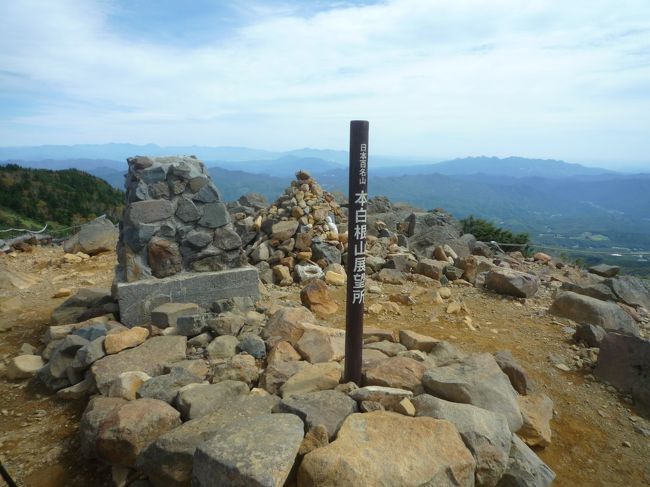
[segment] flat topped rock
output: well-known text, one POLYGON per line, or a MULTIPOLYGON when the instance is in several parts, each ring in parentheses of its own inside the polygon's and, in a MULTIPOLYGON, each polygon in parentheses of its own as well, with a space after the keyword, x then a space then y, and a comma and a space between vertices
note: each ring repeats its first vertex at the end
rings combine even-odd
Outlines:
POLYGON ((214 437, 199 446, 194 456, 192 483, 193 487, 211 487, 217 485, 228 485, 274 487, 284 485, 291 471, 304 436, 303 423, 297 416, 290 414, 275 414, 259 416, 228 424, 219 430, 214 437))
POLYGON ((350 415, 343 424, 334 442, 310 452, 304 457, 298 472, 298 485, 306 487, 409 486, 464 487, 474 486, 474 475, 475 461, 463 443, 456 429, 451 423, 430 418, 412 418, 390 412, 378 411, 364 414, 357 413, 350 415))
POLYGON ((151 323, 160 328, 165 328, 175 326, 179 316, 186 316, 200 313, 204 310, 200 306, 194 303, 164 303, 151 311, 151 323))
POLYGON ((416 410, 416 416, 423 416, 450 421, 456 426, 466 446, 472 453, 477 463, 476 472, 476 486, 494 486, 506 470, 511 446, 511 435, 506 418, 501 414, 489 411, 472 405, 449 402, 426 394, 422 394, 412 400, 416 410))
POLYGON ((333 439, 345 418, 358 410, 355 400, 341 392, 333 390, 326 390, 291 396, 282 400, 275 409, 278 412, 282 412, 294 414, 298 416, 304 421, 306 431, 318 425, 322 425, 326 428, 329 439, 333 439))
POLYGON ((122 372, 133 371, 143 371, 151 377, 163 374, 165 365, 186 359, 186 337, 176 336, 161 336, 149 339, 136 348, 125 350, 116 354, 106 356, 96 361, 91 367, 91 372, 101 393, 107 395, 111 384, 122 372))
POLYGON ((600 265, 593 266, 588 269, 589 272, 603 277, 613 277, 617 275, 620 271, 620 267, 604 264, 598 264, 600 265))
POLYGON ((449 401, 474 405, 506 416, 511 431, 516 432, 521 428, 523 421, 517 400, 517 393, 513 388, 507 375, 503 373, 492 355, 487 353, 468 356, 461 362, 429 370, 424 374, 423 383, 426 391, 435 396, 449 401))
POLYGON ((209 439, 225 425, 261 415, 271 414, 273 407, 277 405, 280 400, 277 396, 249 396, 239 396, 223 405, 216 411, 205 416, 188 421, 180 426, 160 436, 141 452, 137 460, 137 468, 148 476, 150 481, 156 486, 175 487, 183 487, 189 485, 191 481, 194 454, 198 445, 209 439))
POLYGON ((639 327, 633 319, 614 302, 606 302, 590 297, 568 291, 558 292, 552 305, 549 310, 549 313, 571 319, 579 323, 585 323, 598 325, 609 331, 615 331, 636 336, 639 336, 639 327))

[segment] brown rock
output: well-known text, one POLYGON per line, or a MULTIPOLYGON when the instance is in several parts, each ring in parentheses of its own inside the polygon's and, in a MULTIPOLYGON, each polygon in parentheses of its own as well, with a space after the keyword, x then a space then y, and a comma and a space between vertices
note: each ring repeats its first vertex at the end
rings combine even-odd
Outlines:
POLYGON ((268 356, 267 360, 267 364, 270 365, 277 363, 285 362, 290 361, 297 361, 301 360, 301 356, 293 347, 288 341, 280 341, 272 348, 268 356))
POLYGON ((440 341, 431 337, 413 332, 409 330, 399 330, 400 343, 403 345, 409 350, 418 350, 429 353, 440 341))
POLYGON ((330 362, 339 361, 345 356, 345 331, 338 329, 317 326, 313 326, 306 329, 296 345, 297 350, 303 358, 311 363, 330 362))
POLYGON ((98 429, 96 447, 97 454, 100 459, 114 465, 134 467, 136 462, 136 458, 140 451, 159 436, 181 424, 180 413, 165 402, 154 399, 139 399, 134 401, 130 401, 115 409, 103 420, 98 429))
POLYGON ((298 486, 303 487, 357 487, 362 485, 375 486, 434 486, 439 487, 474 486, 475 460, 465 446, 456 428, 449 422, 426 417, 410 418, 391 412, 377 411, 364 414, 359 413, 350 415, 343 424, 334 442, 324 447, 315 450, 305 456, 298 472, 298 486))
POLYGON ((53 299, 56 299, 69 296, 72 294, 72 290, 68 288, 59 288, 52 296, 53 299))
POLYGON ((260 379, 259 385, 272 394, 278 394, 282 386, 286 383, 288 379, 312 365, 305 361, 287 361, 285 362, 278 362, 268 365, 264 371, 260 379))
POLYGON ((315 313, 327 315, 335 313, 338 309, 337 303, 333 300, 325 283, 319 280, 312 280, 302 289, 300 295, 302 304, 315 313))
POLYGON ((289 267, 282 265, 275 265, 273 269, 274 278, 276 283, 281 286, 290 286, 294 283, 289 267))
POLYGON ((342 286, 346 284, 347 278, 345 274, 337 273, 333 271, 325 271, 325 283, 337 286, 342 286))
POLYGON ((552 257, 542 252, 538 252, 533 255, 534 260, 539 262, 546 263, 553 259, 552 258, 552 257))
POLYGON ((328 362, 309 365, 299 372, 289 378, 281 388, 282 397, 287 397, 291 395, 332 389, 338 385, 340 381, 342 373, 342 368, 337 362, 328 362))
POLYGON ((514 389, 520 394, 525 395, 531 392, 533 385, 532 381, 528 376, 526 372, 513 356, 511 352, 507 350, 503 350, 494 354, 494 358, 501 369, 508 377, 514 389))
POLYGON ((182 258, 177 244, 171 241, 157 237, 153 237, 149 243, 147 248, 148 258, 148 263, 154 276, 160 278, 167 277, 176 274, 182 270, 182 258))
POLYGON ((411 416, 411 417, 415 416, 416 412, 415 408, 412 402, 408 398, 404 398, 398 403, 393 407, 393 411, 406 416, 411 416))
POLYGON ((421 274, 428 277, 436 280, 440 280, 443 275, 444 269, 450 264, 447 262, 438 261, 431 259, 421 259, 416 268, 416 273, 421 274))
POLYGON ((365 371, 364 376, 364 385, 376 385, 409 390, 416 394, 423 392, 421 381, 423 375, 428 367, 422 363, 406 357, 395 356, 380 362, 375 366, 365 371))
POLYGON ((137 346, 143 343, 148 337, 150 332, 146 328, 140 327, 135 327, 125 331, 107 335, 104 342, 104 349, 108 355, 117 353, 123 350, 137 346))
POLYGON ((523 426, 517 433, 520 438, 529 446, 536 446, 545 447, 551 444, 551 434, 550 421, 553 416, 553 401, 546 395, 542 393, 535 393, 525 396, 520 396, 517 398, 524 422, 523 426))
POLYGON ((298 455, 303 456, 312 451, 325 446, 329 444, 329 441, 327 429, 322 425, 316 425, 309 430, 302 441, 298 455))
POLYGON ((282 307, 273 313, 267 322, 266 326, 262 331, 262 337, 269 342, 276 343, 280 341, 288 341, 291 345, 295 345, 304 332, 304 323, 315 323, 316 319, 312 313, 306 307, 282 307))

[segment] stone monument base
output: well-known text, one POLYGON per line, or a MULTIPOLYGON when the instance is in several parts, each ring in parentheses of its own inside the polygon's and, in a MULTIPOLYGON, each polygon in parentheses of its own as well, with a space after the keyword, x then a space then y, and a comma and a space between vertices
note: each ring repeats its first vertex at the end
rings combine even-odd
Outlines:
POLYGON ((184 273, 161 279, 150 279, 127 283, 117 283, 117 295, 119 306, 121 323, 129 327, 144 325, 150 322, 150 314, 152 310, 161 304, 169 302, 181 302, 195 303, 207 309, 217 300, 238 297, 251 297, 255 300, 259 299, 258 276, 258 270, 253 267, 245 267, 215 272, 184 273))

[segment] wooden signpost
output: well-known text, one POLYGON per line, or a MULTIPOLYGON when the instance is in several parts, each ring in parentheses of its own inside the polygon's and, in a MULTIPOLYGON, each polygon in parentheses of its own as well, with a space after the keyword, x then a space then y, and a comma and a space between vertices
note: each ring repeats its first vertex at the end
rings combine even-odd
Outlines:
POLYGON ((368 121, 351 121, 350 126, 348 220, 347 287, 346 316, 345 370, 344 375, 346 382, 354 382, 359 385, 361 381, 363 333, 363 319, 365 296, 366 273, 365 269, 367 221, 367 207, 368 195, 367 191, 368 171, 368 139, 369 125, 368 121))

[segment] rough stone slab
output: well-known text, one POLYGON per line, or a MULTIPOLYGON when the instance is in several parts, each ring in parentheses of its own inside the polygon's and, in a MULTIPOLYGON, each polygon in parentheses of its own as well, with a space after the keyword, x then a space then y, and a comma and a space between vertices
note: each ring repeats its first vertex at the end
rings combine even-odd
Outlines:
POLYGON ((640 413, 650 418, 650 340, 609 332, 601 342, 597 365, 593 374, 603 381, 607 382, 626 394, 631 394, 640 413))
POLYGON ((227 424, 270 413, 280 400, 277 396, 239 396, 228 402, 221 405, 219 410, 202 417, 188 421, 182 425, 160 436, 141 453, 137 460, 137 468, 149 476, 149 480, 155 487, 184 487, 190 485, 193 465, 193 456, 198 445, 209 439, 227 424))
POLYGON ((282 400, 276 407, 274 412, 287 413, 294 414, 300 417, 305 423, 305 430, 307 431, 319 425, 325 426, 330 441, 334 438, 341 425, 347 416, 358 411, 357 403, 347 395, 341 392, 333 390, 326 390, 294 395, 282 400))
POLYGON ((548 311, 552 314, 571 319, 579 323, 585 323, 598 325, 610 332, 617 332, 637 336, 639 336, 639 328, 635 321, 617 305, 612 302, 605 302, 591 297, 578 294, 568 291, 558 292, 552 305, 548 311))
POLYGON ((349 415, 343 424, 335 442, 306 454, 298 470, 298 485, 302 487, 412 486, 451 487, 474 487, 475 460, 463 443, 457 430, 450 422, 426 417, 412 418, 391 412, 377 411, 369 413, 349 415))
POLYGON ((179 303, 186 302, 194 303, 208 309, 215 300, 247 296, 255 299, 259 298, 258 279, 258 271, 254 266, 215 272, 194 273, 182 274, 160 279, 150 279, 129 283, 118 283, 117 290, 121 322, 129 327, 146 324, 150 321, 151 311, 164 303, 175 302, 179 303))
POLYGON ((219 430, 214 437, 198 447, 194 456, 192 485, 196 487, 206 487, 220 485, 272 487, 284 485, 290 473, 304 436, 303 423, 297 416, 290 414, 273 414, 260 416, 228 424, 219 430))
POLYGON ((101 393, 107 394, 111 384, 122 372, 135 371, 141 371, 153 377, 163 373, 165 365, 186 359, 186 337, 176 336, 161 336, 152 338, 136 348, 125 350, 117 354, 107 356, 96 361, 91 367, 91 371, 96 380, 97 386, 101 393))
POLYGON ((427 394, 423 394, 413 399, 417 417, 424 416, 449 421, 455 425, 459 432, 463 441, 474 457, 477 464, 475 473, 477 486, 486 487, 496 485, 508 466, 508 460, 511 447, 511 436, 506 417, 501 414, 493 412, 467 404, 454 403, 437 398, 427 394))

